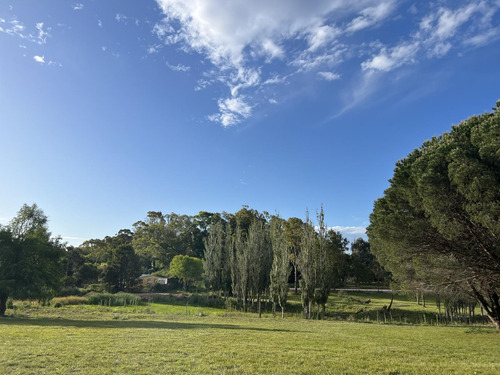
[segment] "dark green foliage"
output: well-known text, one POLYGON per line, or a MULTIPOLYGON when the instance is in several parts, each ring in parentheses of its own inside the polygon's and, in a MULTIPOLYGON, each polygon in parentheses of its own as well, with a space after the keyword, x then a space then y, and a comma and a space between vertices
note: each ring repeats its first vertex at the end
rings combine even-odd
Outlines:
POLYGON ((413 290, 432 290, 445 296, 466 292, 480 303, 494 324, 500 329, 500 108, 494 112, 472 117, 458 125, 453 127, 451 131, 424 143, 421 148, 415 150, 404 159, 397 162, 391 185, 385 192, 384 197, 375 202, 368 232, 373 251, 381 263, 391 271, 402 288, 413 290))
POLYGON ((31 206, 24 205, 8 226, 0 229, 0 315, 4 315, 8 297, 38 299, 42 301, 47 301, 59 290, 62 285, 63 270, 62 261, 64 254, 64 249, 58 238, 52 238, 46 224, 48 219, 35 204, 31 206))
POLYGON ((102 265, 100 280, 109 285, 108 291, 118 291, 129 290, 137 283, 137 279, 141 273, 139 266, 139 261, 138 257, 135 253, 132 246, 124 244, 119 246, 112 251, 111 256, 108 262, 102 265))
POLYGON ((376 259, 370 249, 370 243, 361 238, 357 238, 352 244, 351 249, 352 254, 351 258, 350 271, 349 273, 355 284, 367 283, 387 284, 386 280, 390 280, 390 273, 386 272, 376 259))

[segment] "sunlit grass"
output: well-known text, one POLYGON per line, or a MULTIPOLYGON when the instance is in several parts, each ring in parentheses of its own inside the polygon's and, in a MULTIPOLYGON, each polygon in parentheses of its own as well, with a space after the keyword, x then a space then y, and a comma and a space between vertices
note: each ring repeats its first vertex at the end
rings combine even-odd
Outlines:
MULTIPOLYGON (((150 304, 124 307, 84 306, 43 307, 18 303, 16 311, 8 310, 11 316, 0 320, 0 374, 90 374, 176 374, 180 373, 205 374, 372 374, 376 373, 387 374, 489 374, 500 373, 500 335, 491 327, 397 325, 371 321, 367 324, 360 322, 304 320, 299 312, 288 314, 288 319, 274 318, 267 312, 261 320, 254 313, 228 312, 224 309, 168 304, 150 304)), ((348 308, 356 309, 355 303, 344 295, 333 297, 329 313, 348 308)), ((374 297, 369 305, 376 309, 386 303, 385 298, 374 297)), ((401 304, 407 303, 422 308, 414 302, 401 300, 401 304)), ((292 295, 291 302, 296 303, 297 297, 292 295)))

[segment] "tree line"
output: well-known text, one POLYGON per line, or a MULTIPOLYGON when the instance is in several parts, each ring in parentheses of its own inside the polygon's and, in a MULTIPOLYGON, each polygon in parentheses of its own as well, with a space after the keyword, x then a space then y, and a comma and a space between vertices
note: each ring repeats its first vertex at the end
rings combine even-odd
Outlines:
MULTIPOLYGON (((123 229, 113 236, 85 241, 79 247, 66 246, 60 238, 53 237, 49 231, 45 214, 37 205, 23 206, 13 220, 8 225, 0 227, 0 314, 4 314, 7 297, 48 299, 55 294, 70 293, 76 288, 111 292, 126 291, 133 292, 143 290, 137 278, 143 273, 180 279, 186 288, 194 282, 206 288, 208 295, 223 298, 231 296, 237 299, 245 311, 250 303, 257 303, 259 312, 262 300, 272 301, 275 310, 279 305, 283 315, 290 284, 298 294, 300 286, 306 317, 313 317, 313 306, 322 307, 326 304, 328 291, 333 287, 348 283, 387 282, 387 274, 371 254, 369 243, 360 238, 351 244, 352 251, 348 252, 349 242, 341 234, 328 228, 324 222, 323 208, 317 215, 318 225, 314 226, 307 214, 305 222, 298 218, 283 219, 245 206, 236 213, 214 213, 202 212, 193 216, 163 213, 158 211, 149 211, 145 219, 132 224, 133 229, 123 229)), ((166 286, 156 285, 149 287, 160 292, 166 286)))

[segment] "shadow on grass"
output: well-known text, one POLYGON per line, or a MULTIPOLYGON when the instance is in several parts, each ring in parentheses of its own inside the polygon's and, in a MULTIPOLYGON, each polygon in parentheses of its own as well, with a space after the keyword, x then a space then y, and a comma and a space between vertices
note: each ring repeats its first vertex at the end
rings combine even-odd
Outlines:
POLYGON ((254 327, 250 327, 228 324, 195 323, 183 322, 146 321, 108 320, 110 321, 98 320, 77 320, 65 319, 43 318, 0 318, 0 325, 17 326, 65 327, 88 328, 109 328, 150 329, 163 329, 167 330, 188 329, 212 329, 235 330, 257 331, 270 332, 296 332, 296 331, 281 329, 271 329, 254 327))

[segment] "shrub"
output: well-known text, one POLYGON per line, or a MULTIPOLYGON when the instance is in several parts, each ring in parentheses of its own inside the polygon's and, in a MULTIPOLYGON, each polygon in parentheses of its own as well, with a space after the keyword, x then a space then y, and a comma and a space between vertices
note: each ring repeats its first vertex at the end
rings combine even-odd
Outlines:
POLYGON ((97 283, 99 284, 91 284, 87 286, 87 289, 91 291, 100 293, 105 291, 106 289, 106 285, 102 283, 97 283))
POLYGON ((56 302, 54 305, 54 308, 59 308, 63 306, 60 302, 56 302))
POLYGON ((13 309, 14 307, 13 300, 12 298, 8 298, 8 299, 6 303, 6 308, 9 309, 13 309))
POLYGON ((53 297, 52 302, 56 304, 58 303, 62 305, 76 305, 83 304, 87 303, 87 299, 86 297, 76 296, 68 296, 66 297, 60 297, 54 298, 53 297))
POLYGON ((136 295, 128 293, 119 293, 115 294, 105 293, 95 293, 87 296, 87 303, 91 305, 112 306, 138 305, 141 303, 141 298, 136 295))
POLYGON ((65 287, 61 289, 61 290, 57 295, 57 297, 77 296, 81 296, 85 295, 88 291, 85 289, 74 287, 65 287))

